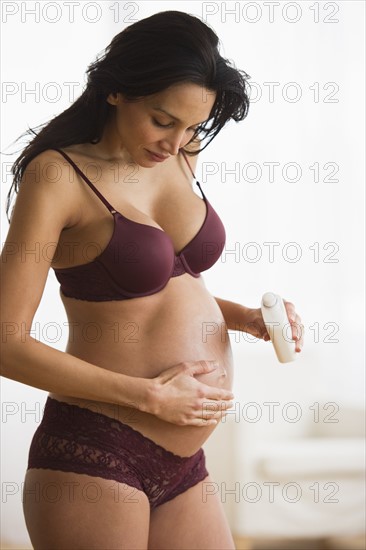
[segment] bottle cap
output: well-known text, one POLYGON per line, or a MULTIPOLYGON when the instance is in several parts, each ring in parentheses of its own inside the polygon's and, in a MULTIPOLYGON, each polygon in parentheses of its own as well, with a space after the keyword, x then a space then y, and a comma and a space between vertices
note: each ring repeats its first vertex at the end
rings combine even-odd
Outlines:
POLYGON ((262 299, 263 301, 263 305, 266 307, 271 308, 275 306, 277 302, 277 298, 275 294, 270 292, 268 292, 264 294, 262 299))

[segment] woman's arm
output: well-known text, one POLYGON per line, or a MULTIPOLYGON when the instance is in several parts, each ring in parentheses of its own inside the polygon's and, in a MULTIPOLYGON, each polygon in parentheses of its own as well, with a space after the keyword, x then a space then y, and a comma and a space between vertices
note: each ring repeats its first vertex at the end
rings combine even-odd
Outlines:
POLYGON ((233 330, 245 332, 249 332, 250 326, 248 326, 252 321, 251 317, 252 309, 237 303, 219 298, 214 297, 222 312, 228 330, 233 330))
MULTIPOLYGON (((228 330, 233 330, 245 332, 266 341, 271 340, 264 323, 261 308, 250 308, 234 302, 214 297, 222 312, 228 330)), ((292 327, 292 338, 297 341, 295 351, 300 352, 303 346, 304 340, 304 327, 301 323, 301 319, 295 310, 295 306, 290 302, 284 300, 285 307, 292 327)))

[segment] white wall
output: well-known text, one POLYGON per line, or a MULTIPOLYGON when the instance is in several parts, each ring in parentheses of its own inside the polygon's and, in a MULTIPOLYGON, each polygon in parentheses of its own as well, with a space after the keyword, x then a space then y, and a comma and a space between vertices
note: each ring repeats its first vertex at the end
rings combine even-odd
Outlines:
MULTIPOLYGON (((336 402, 340 412, 347 405, 364 406, 364 115, 364 3, 356 1, 318 2, 79 2, 72 25, 68 23, 69 12, 64 2, 58 2, 60 21, 51 24, 58 14, 55 7, 41 14, 38 22, 23 10, 34 6, 34 2, 3 2, 10 14, 5 18, 3 7, 3 83, 1 152, 6 153, 18 149, 10 144, 29 126, 35 126, 65 109, 70 103, 68 82, 76 82, 74 100, 82 90, 86 66, 128 22, 170 8, 203 16, 221 37, 224 54, 253 77, 253 101, 248 119, 240 124, 230 123, 201 156, 197 174, 208 197, 225 222, 228 240, 222 259, 204 277, 211 294, 257 308, 263 291, 273 290, 294 303, 306 328, 306 345, 295 363, 284 365, 277 364, 270 344, 250 341, 242 335, 231 335, 236 363, 235 395, 238 403, 259 402, 264 420, 251 427, 245 420, 221 426, 206 446, 209 465, 217 481, 235 482, 241 452, 245 453, 237 438, 245 440, 249 430, 254 440, 273 427, 273 435, 289 431, 278 419, 273 426, 266 424, 264 402, 279 402, 281 408, 290 401, 298 403, 308 418, 314 403, 336 402), (36 96, 25 95, 25 88, 41 87, 36 96), (112 6, 119 6, 119 22, 113 22, 112 6), (273 258, 269 258, 269 243, 276 243, 273 258), (271 182, 269 163, 275 163, 274 178, 271 182), (53 101, 56 90, 61 96, 53 101)), ((46 394, 2 378, 2 529, 4 538, 22 544, 28 541, 22 514, 20 492, 30 440, 40 418, 46 394), (36 415, 25 412, 34 407, 36 415)), ((66 342, 65 317, 54 276, 50 271, 42 302, 34 321, 34 329, 43 328, 42 340, 63 350, 66 342)), ((11 181, 8 170, 16 157, 2 154, 2 215, 11 181)), ((235 504, 229 497, 225 505, 232 527, 237 527, 235 504)), ((291 426, 293 437, 301 435, 304 425, 291 426)), ((2 216, 2 243, 9 225, 2 216)))

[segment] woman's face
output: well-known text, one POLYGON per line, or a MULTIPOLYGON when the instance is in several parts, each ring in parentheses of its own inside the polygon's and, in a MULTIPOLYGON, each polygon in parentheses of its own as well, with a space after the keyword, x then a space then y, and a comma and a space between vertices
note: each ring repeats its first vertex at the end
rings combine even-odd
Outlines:
POLYGON ((110 94, 107 99, 110 104, 115 105, 115 115, 112 119, 107 132, 104 136, 109 146, 117 156, 123 156, 123 152, 127 153, 132 161, 143 167, 152 167, 174 155, 191 140, 198 125, 208 119, 216 97, 215 93, 195 84, 189 83, 182 83, 170 87, 163 91, 132 102, 125 101, 121 94, 110 94))

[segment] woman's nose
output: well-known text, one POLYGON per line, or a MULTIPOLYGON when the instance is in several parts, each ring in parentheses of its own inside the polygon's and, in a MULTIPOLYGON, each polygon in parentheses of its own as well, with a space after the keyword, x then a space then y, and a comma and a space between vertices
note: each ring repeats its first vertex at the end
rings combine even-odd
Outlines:
POLYGON ((171 155, 176 155, 179 153, 179 149, 183 147, 189 140, 187 136, 185 131, 181 132, 177 132, 171 135, 162 141, 162 148, 166 151, 171 155))

